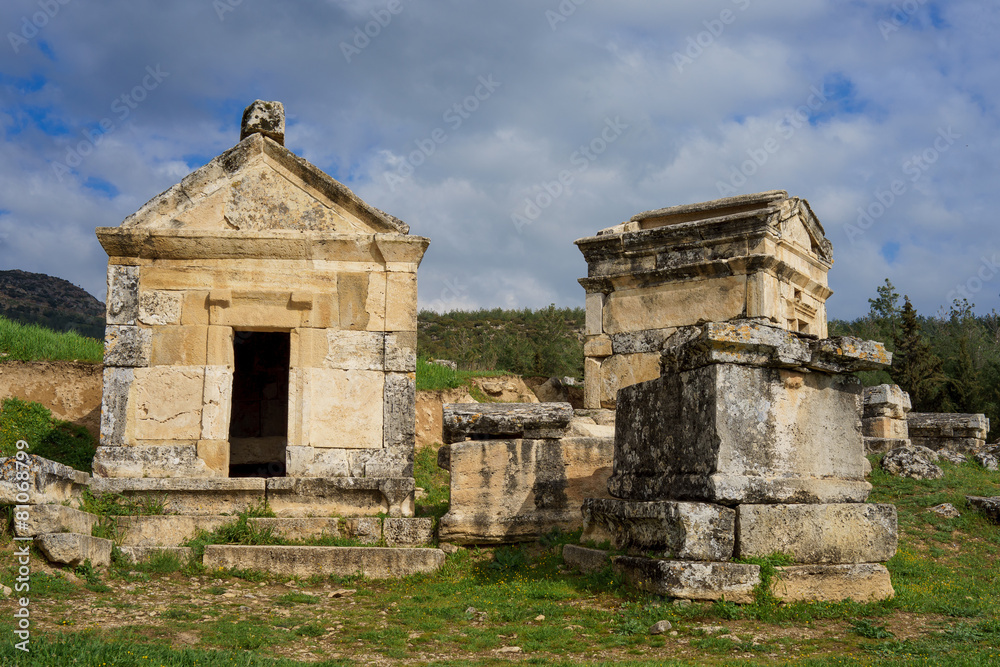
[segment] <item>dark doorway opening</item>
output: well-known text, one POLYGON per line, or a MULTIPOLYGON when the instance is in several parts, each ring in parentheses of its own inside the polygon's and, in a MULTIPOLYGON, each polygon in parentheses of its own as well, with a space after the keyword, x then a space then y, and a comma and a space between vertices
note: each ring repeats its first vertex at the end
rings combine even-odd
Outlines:
POLYGON ((290 334, 286 332, 257 332, 237 331, 234 336, 234 351, 235 365, 229 439, 230 443, 230 477, 280 477, 285 475, 285 456, 287 441, 289 370, 290 356, 290 334))

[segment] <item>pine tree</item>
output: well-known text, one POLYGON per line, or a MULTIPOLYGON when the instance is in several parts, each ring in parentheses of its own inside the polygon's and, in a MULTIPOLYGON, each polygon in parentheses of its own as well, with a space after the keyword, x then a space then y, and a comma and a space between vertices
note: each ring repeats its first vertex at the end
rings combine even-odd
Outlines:
POLYGON ((877 292, 877 297, 873 299, 867 299, 870 305, 869 318, 878 333, 877 338, 884 341, 891 346, 897 336, 900 323, 901 313, 898 303, 900 296, 891 282, 887 277, 883 285, 876 288, 877 292))
POLYGON ((908 297, 904 295, 904 305, 900 315, 900 324, 894 339, 895 347, 893 363, 890 373, 893 381, 909 393, 914 411, 936 411, 940 405, 941 393, 946 379, 942 372, 942 362, 932 351, 929 344, 924 340, 918 316, 908 297))

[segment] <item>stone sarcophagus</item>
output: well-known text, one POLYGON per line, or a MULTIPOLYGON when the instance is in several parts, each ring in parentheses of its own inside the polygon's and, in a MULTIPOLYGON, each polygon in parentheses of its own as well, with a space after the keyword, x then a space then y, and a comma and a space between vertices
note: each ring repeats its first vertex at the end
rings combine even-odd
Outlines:
POLYGON ((788 196, 783 190, 654 210, 636 215, 631 220, 575 242, 588 262, 588 277, 579 280, 586 291, 585 404, 587 408, 614 408, 618 388, 659 377, 659 353, 664 341, 680 327, 739 318, 762 318, 775 326, 824 338, 827 334, 825 301, 832 293, 827 284, 827 274, 832 265, 832 247, 806 200, 788 196))
POLYGON ((288 478, 323 478, 322 487, 346 512, 345 494, 360 493, 359 513, 412 513, 412 468, 415 418, 416 270, 430 241, 410 234, 405 223, 366 204, 340 183, 283 147, 284 113, 279 103, 255 102, 245 113, 240 143, 146 204, 118 227, 96 229, 109 258, 104 393, 100 447, 94 464, 95 476, 109 478, 183 478, 286 478, 273 486, 274 496, 315 496, 288 478))

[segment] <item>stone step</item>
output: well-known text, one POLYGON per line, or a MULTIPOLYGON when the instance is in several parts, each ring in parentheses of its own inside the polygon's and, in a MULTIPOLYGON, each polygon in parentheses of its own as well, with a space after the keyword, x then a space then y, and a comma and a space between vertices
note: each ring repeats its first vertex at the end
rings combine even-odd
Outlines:
POLYGON ((369 517, 354 517, 342 519, 318 517, 300 518, 276 517, 278 518, 252 518, 248 522, 263 527, 271 527, 276 535, 291 540, 305 540, 327 536, 359 540, 364 543, 374 544, 383 539, 388 546, 420 546, 433 542, 434 534, 433 519, 408 517, 391 518, 369 517))
POLYGON ((573 544, 565 544, 562 553, 563 560, 566 565, 573 568, 582 573, 599 572, 612 563, 608 551, 585 547, 573 544))
POLYGON ((413 515, 415 484, 413 478, 355 478, 341 477, 319 478, 293 477, 259 478, 111 478, 100 477, 92 479, 91 490, 94 494, 113 493, 133 497, 161 498, 165 501, 167 513, 208 516, 239 513, 266 500, 278 517, 351 516, 370 516, 385 514, 395 517, 407 517, 413 515))
POLYGON ((123 546, 119 548, 123 554, 134 563, 141 563, 160 553, 171 553, 177 556, 182 564, 187 562, 193 555, 193 550, 188 547, 166 546, 123 546))
POLYGON ((236 520, 235 516, 209 515, 144 515, 140 516, 124 516, 119 518, 119 527, 122 532, 122 545, 129 547, 178 547, 185 541, 195 536, 199 530, 212 531, 224 524, 236 520))
POLYGON ((249 569, 285 576, 336 575, 340 576, 361 575, 376 579, 397 578, 419 573, 431 573, 440 568, 445 560, 444 551, 432 548, 344 547, 275 546, 208 545, 205 550, 203 565, 210 570, 221 568, 249 569))
POLYGON ((89 559, 94 566, 109 566, 111 561, 112 541, 76 533, 51 533, 35 536, 35 543, 46 558, 51 562, 77 566, 89 559))

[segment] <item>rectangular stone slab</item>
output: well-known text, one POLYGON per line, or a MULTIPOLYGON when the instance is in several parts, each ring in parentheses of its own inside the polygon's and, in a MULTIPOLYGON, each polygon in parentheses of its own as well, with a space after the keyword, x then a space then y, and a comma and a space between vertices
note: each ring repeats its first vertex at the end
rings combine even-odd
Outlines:
POLYGON ((652 554, 659 557, 701 561, 724 561, 732 558, 734 549, 736 511, 714 504, 668 501, 641 502, 612 499, 587 498, 583 503, 584 531, 582 539, 588 539, 588 534, 609 535, 614 547, 632 554, 652 554))
POLYGON ((772 582, 772 593, 780 600, 785 602, 812 601, 834 602, 849 599, 861 603, 875 602, 893 597, 894 593, 888 570, 881 564, 864 563, 858 564, 824 565, 806 565, 778 567, 776 575, 772 582))
POLYGON ((613 568, 624 576, 629 585, 646 592, 678 598, 696 600, 721 600, 738 603, 752 603, 754 598, 753 590, 760 582, 760 566, 727 562, 710 562, 667 560, 628 556, 617 556, 612 558, 613 568))
POLYGON ((79 566, 89 559, 94 566, 105 566, 110 565, 113 542, 110 540, 74 533, 39 534, 35 539, 35 543, 46 558, 51 562, 79 566))
POLYGON ((415 483, 413 478, 373 478, 345 477, 323 478, 297 477, 279 477, 266 480, 268 503, 278 517, 342 516, 387 514, 391 516, 413 516, 415 483))
POLYGON ((115 493, 133 497, 150 497, 166 500, 165 512, 190 515, 221 515, 225 513, 235 514, 264 501, 266 480, 262 478, 206 478, 202 479, 180 478, 94 478, 91 484, 91 491, 95 493, 115 493))
POLYGON ((497 403, 493 404, 465 403, 443 405, 443 438, 445 444, 462 442, 468 439, 488 439, 497 440, 530 437, 532 431, 555 431, 551 437, 558 437, 560 431, 565 430, 573 416, 572 406, 568 403, 497 403))
POLYGON ((340 576, 361 575, 377 579, 396 578, 419 573, 431 573, 440 568, 445 560, 445 554, 439 549, 419 548, 273 546, 208 545, 205 550, 203 564, 210 570, 221 568, 249 569, 287 576, 335 575, 340 576))
POLYGON ((29 537, 49 533, 55 533, 66 532, 90 535, 93 525, 99 520, 96 515, 59 504, 47 504, 27 507, 28 518, 24 521, 14 521, 15 535, 19 537, 29 537))
POLYGON ((594 549, 572 544, 565 544, 562 553, 564 563, 582 573, 598 572, 611 564, 611 559, 608 552, 600 549, 594 549))
POLYGON ((632 500, 685 500, 731 505, 743 503, 821 503, 864 502, 871 488, 864 478, 865 463, 861 427, 861 384, 855 377, 735 364, 714 364, 621 389, 618 396, 614 470, 608 485, 611 496, 632 500))
POLYGON ((797 563, 820 564, 841 564, 883 562, 888 560, 895 554, 897 546, 897 513, 894 505, 853 503, 849 504, 740 505, 736 510, 736 555, 741 558, 762 557, 777 552, 791 555, 797 563))

